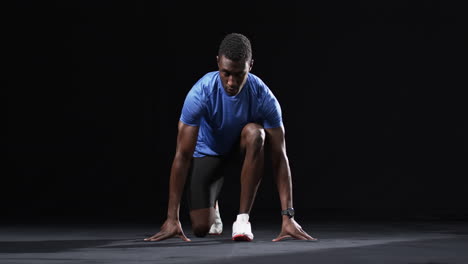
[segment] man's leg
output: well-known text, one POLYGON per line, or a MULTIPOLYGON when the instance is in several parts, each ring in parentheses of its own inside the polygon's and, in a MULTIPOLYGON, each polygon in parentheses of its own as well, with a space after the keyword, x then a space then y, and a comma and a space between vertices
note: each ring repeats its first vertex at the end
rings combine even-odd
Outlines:
POLYGON ((214 222, 215 216, 215 204, 224 179, 220 173, 220 169, 223 161, 220 157, 215 157, 208 156, 200 158, 194 158, 188 181, 188 202, 190 210, 190 215, 192 226, 192 230, 195 236, 199 237, 203 237, 207 235, 211 226, 214 222))
POLYGON ((213 208, 204 208, 200 209, 194 209, 190 211, 190 216, 192 225, 192 229, 195 236, 200 237, 205 237, 208 233, 212 224, 214 223, 215 209, 213 208))
POLYGON ((262 178, 264 161, 265 132, 262 126, 254 123, 248 123, 243 129, 241 135, 241 141, 240 145, 242 154, 244 154, 243 164, 241 174, 241 188, 239 214, 237 216, 236 220, 233 224, 232 238, 236 241, 252 241, 254 237, 250 227, 249 216, 258 188, 262 178))
POLYGON ((240 203, 239 214, 249 214, 251 210, 257 191, 263 175, 264 155, 265 133, 264 129, 260 124, 250 123, 243 128, 241 135, 241 143, 240 141, 241 150, 244 154, 244 159, 241 174, 241 184, 240 203))

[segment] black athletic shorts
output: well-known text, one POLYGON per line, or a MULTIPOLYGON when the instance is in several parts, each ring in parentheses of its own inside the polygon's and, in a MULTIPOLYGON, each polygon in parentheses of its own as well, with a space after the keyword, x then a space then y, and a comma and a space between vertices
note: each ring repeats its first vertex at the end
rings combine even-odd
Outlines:
POLYGON ((240 179, 240 174, 242 165, 243 157, 239 147, 236 147, 232 152, 225 156, 214 156, 194 157, 192 161, 190 171, 187 179, 186 190, 189 210, 213 207, 219 196, 224 180, 225 175, 234 176, 233 174, 239 174, 238 179, 240 179))

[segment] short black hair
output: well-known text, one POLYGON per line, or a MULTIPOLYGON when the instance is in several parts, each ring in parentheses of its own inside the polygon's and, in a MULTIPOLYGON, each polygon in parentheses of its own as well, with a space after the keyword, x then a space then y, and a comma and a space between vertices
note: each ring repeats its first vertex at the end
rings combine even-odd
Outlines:
POLYGON ((249 61, 252 57, 252 50, 250 41, 245 35, 238 33, 231 33, 226 35, 222 41, 219 47, 218 55, 219 57, 223 55, 227 58, 233 61, 249 61))

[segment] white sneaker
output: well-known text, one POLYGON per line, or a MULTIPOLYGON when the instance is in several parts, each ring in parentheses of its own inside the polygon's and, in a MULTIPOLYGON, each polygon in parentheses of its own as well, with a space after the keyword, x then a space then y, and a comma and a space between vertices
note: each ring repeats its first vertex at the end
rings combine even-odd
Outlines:
POLYGON ((235 241, 252 241, 254 237, 252 232, 251 229, 251 225, 249 221, 249 215, 247 214, 239 214, 236 220, 233 224, 232 233, 232 239, 235 241))
POLYGON ((209 235, 221 235, 223 230, 223 223, 222 223, 219 211, 219 208, 217 204, 216 203, 215 214, 215 220, 211 227, 209 231, 209 235))

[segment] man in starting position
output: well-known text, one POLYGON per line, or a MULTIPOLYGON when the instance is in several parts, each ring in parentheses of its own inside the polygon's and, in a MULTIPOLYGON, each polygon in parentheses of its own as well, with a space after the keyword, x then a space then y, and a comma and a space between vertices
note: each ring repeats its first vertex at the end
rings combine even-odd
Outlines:
POLYGON ((306 233, 294 219, 291 172, 286 152, 285 139, 280 105, 273 93, 261 79, 250 72, 253 64, 251 44, 248 38, 241 34, 232 33, 225 36, 220 45, 217 58, 218 71, 209 72, 196 82, 186 96, 179 122, 176 151, 170 174, 168 210, 166 220, 157 234, 145 239, 145 241, 158 241, 177 236, 186 241, 190 241, 183 232, 179 218, 180 203, 186 180, 192 229, 195 236, 203 237, 209 234, 220 234, 223 228, 217 201, 224 177, 219 173, 228 160, 232 158, 232 152, 240 152, 242 158, 240 204, 239 212, 232 228, 232 238, 236 241, 250 241, 254 238, 249 220, 249 216, 263 172, 265 144, 268 144, 273 166, 273 170, 281 202, 282 227, 280 234, 272 241, 278 241, 287 237, 305 240, 317 240, 306 233))

